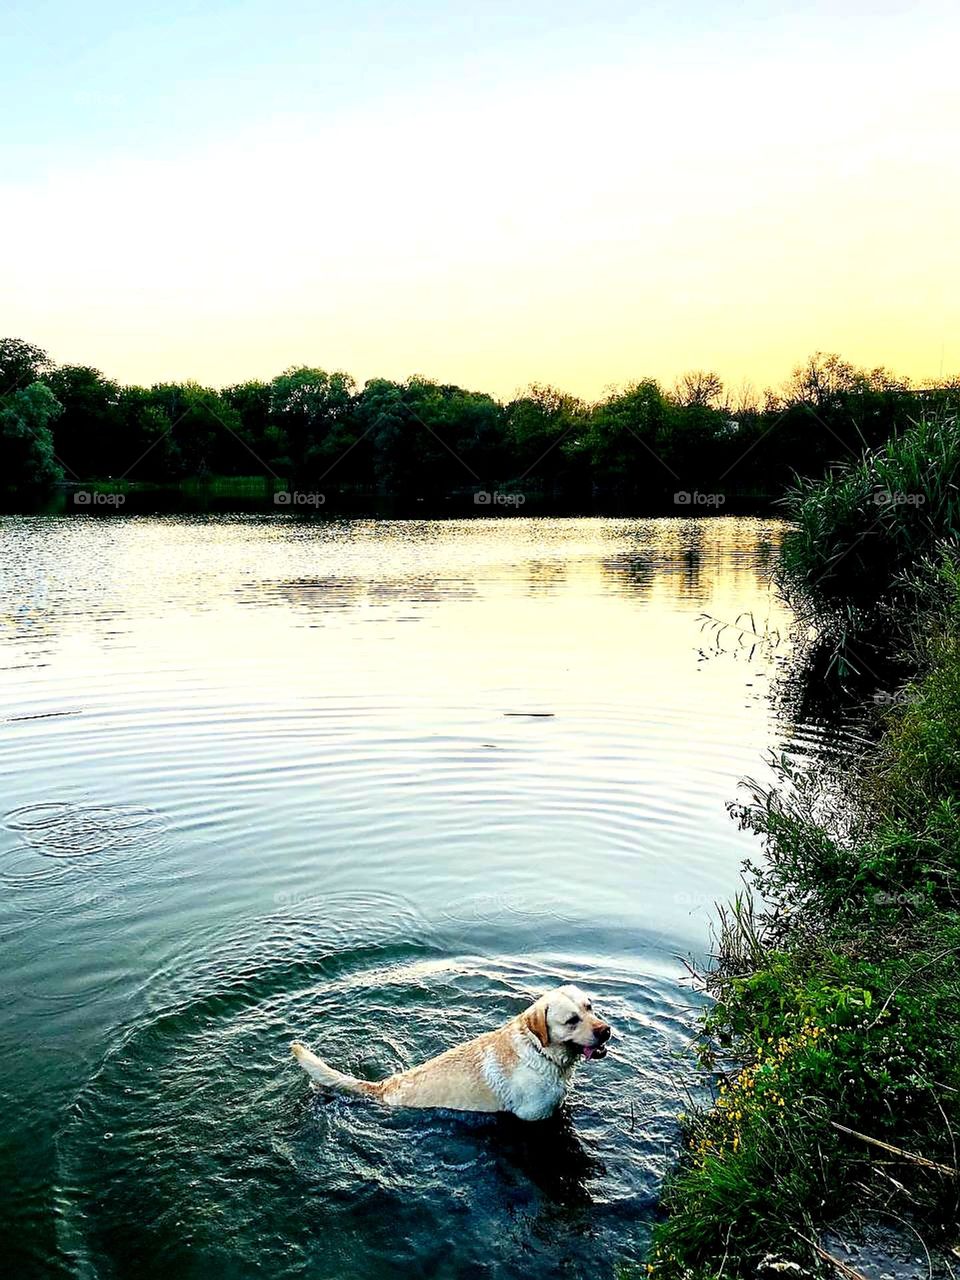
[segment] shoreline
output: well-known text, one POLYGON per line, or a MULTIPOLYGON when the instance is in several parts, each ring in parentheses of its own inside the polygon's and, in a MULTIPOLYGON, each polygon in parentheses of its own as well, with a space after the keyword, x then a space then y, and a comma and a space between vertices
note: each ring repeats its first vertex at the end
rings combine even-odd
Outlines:
POLYGON ((960 651, 960 508, 955 489, 960 432, 956 418, 920 424, 825 482, 797 486, 789 503, 795 524, 783 547, 778 585, 816 635, 787 676, 801 689, 842 707, 856 681, 873 683, 877 733, 858 760, 805 772, 781 758, 775 785, 730 808, 736 819, 764 840, 765 860, 745 867, 745 891, 719 913, 716 954, 701 982, 715 1003, 702 1022, 698 1056, 715 1081, 713 1103, 683 1116, 684 1151, 664 1190, 665 1219, 656 1229, 646 1272, 665 1279, 772 1273, 861 1275, 825 1244, 896 1217, 922 1246, 945 1260, 957 1254, 960 1204, 960 651), (914 497, 885 521, 870 521, 869 494, 891 481, 914 497), (891 689, 872 677, 882 660, 899 661, 907 676, 891 689))
POLYGON ((673 515, 681 517, 736 515, 778 516, 782 508, 782 495, 739 489, 701 494, 697 489, 664 491, 639 504, 600 493, 575 501, 536 491, 519 493, 506 486, 457 490, 437 496, 411 496, 331 487, 323 492, 297 490, 290 481, 268 477, 213 476, 166 483, 119 481, 100 479, 63 482, 44 500, 21 501, 0 495, 0 509, 4 514, 99 515, 209 512, 287 516, 308 520, 384 518, 413 519, 513 518, 526 516, 638 518, 673 515))

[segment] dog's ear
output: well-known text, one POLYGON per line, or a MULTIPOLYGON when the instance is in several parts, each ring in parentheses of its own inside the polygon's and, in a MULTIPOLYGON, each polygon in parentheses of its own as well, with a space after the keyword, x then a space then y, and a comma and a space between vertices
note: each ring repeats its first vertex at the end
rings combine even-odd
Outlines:
POLYGON ((527 1028, 537 1037, 541 1045, 546 1047, 549 1040, 549 1035, 547 1023, 547 1017, 548 1003, 537 1001, 528 1011, 526 1017, 527 1028))

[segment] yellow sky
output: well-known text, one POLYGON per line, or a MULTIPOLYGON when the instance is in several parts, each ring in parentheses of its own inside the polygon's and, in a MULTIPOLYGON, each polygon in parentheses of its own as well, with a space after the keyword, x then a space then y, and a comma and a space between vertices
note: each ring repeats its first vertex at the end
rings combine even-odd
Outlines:
POLYGON ((8 174, 0 191, 9 252, 0 284, 1 330, 42 344, 58 361, 91 363, 124 382, 192 378, 215 385, 271 375, 296 362, 346 369, 357 378, 421 374, 508 396, 532 380, 549 381, 588 398, 639 376, 654 375, 669 383, 686 368, 715 368, 733 385, 778 383, 813 350, 837 351, 857 363, 882 363, 921 380, 960 370, 958 95, 951 41, 930 32, 910 44, 892 30, 857 42, 768 46, 737 59, 728 46, 647 60, 642 48, 577 69, 540 67, 531 76, 458 83, 455 76, 317 113, 289 109, 250 113, 237 123, 133 145, 75 149, 44 173, 8 174))

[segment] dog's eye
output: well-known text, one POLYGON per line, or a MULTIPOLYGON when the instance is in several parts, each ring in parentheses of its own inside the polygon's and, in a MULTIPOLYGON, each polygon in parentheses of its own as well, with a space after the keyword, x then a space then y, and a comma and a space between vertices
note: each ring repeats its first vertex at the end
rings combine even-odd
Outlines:
POLYGON ((571 1026, 576 1025, 580 1019, 578 1014, 574 1014, 566 1020, 566 1025, 571 1026))

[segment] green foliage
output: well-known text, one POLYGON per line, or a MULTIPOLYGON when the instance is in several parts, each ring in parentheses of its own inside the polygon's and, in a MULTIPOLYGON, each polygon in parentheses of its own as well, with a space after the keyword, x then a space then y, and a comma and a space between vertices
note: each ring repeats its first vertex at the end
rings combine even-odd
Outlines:
POLYGON ((355 387, 352 379, 345 373, 328 373, 321 369, 303 366, 288 369, 270 383, 270 418, 285 440, 285 454, 289 458, 292 483, 308 482, 324 474, 354 441, 352 433, 341 428, 352 413, 355 387))
POLYGON ((98 370, 85 366, 66 365, 48 372, 43 379, 63 408, 53 427, 56 452, 74 476, 93 477, 109 475, 123 455, 123 438, 117 411, 120 392, 117 384, 108 380, 98 370))
POLYGON ((899 1207, 936 1229, 957 1221, 959 1178, 944 1176, 912 1155, 952 1169, 958 1164, 954 1138, 960 1124, 960 584, 956 552, 918 567, 911 589, 925 611, 911 630, 914 676, 888 708, 877 748, 840 779, 778 761, 779 785, 754 793, 735 813, 765 840, 766 861, 749 870, 752 889, 721 914, 717 962, 704 981, 716 1000, 705 1021, 700 1051, 705 1068, 719 1071, 714 1101, 684 1117, 685 1156, 665 1191, 666 1220, 657 1227, 648 1270, 665 1277, 754 1275, 766 1254, 812 1267, 811 1243, 824 1223, 848 1210, 899 1207), (881 1170, 876 1150, 836 1125, 890 1145, 895 1150, 881 1170))
MULTIPOLYGON (((814 957, 798 949, 770 953, 764 968, 748 977, 723 982, 706 1033, 731 1039, 742 1066, 720 1077, 713 1105, 683 1117, 686 1157, 666 1188, 664 1204, 669 1216, 656 1232, 650 1264, 659 1275, 715 1274, 724 1257, 729 1275, 751 1275, 766 1253, 810 1264, 809 1242, 819 1224, 863 1199, 863 1149, 835 1128, 832 1122, 949 1161, 954 1157, 943 1118, 960 1111, 950 1091, 960 1079, 960 1049, 957 1038, 960 968, 954 955, 941 947, 872 963, 824 949, 814 957)), ((960 947, 960 924, 938 937, 960 947)), ((912 1181, 909 1166, 896 1177, 912 1181)))
POLYGON ((0 338, 0 399, 18 390, 22 390, 41 378, 43 374, 53 367, 53 363, 42 349, 21 339, 13 338, 0 338))
POLYGON ((63 470, 56 459, 51 425, 61 411, 61 406, 47 386, 35 381, 25 388, 11 393, 0 399, 0 483, 7 492, 14 490, 34 494, 43 494, 64 478, 63 470))
POLYGON ((730 397, 715 373, 700 370, 681 376, 671 394, 650 378, 637 380, 591 405, 548 385, 535 384, 506 404, 477 391, 413 376, 402 382, 374 378, 359 390, 347 374, 310 366, 292 367, 269 382, 247 381, 219 390, 187 382, 123 388, 88 366, 55 366, 43 351, 19 339, 0 340, 0 395, 42 379, 64 407, 54 427, 55 450, 72 474, 83 479, 171 482, 248 474, 359 497, 377 495, 411 503, 465 501, 478 488, 522 491, 528 499, 564 509, 675 510, 673 493, 684 489, 727 498, 775 498, 796 474, 815 477, 850 450, 876 446, 887 432, 901 428, 926 405, 956 403, 960 383, 921 393, 881 371, 863 372, 834 356, 813 356, 780 395, 769 392, 762 408, 750 393, 730 397))
POLYGON ((549 496, 577 498, 584 493, 587 474, 578 463, 579 446, 588 428, 591 410, 584 402, 548 385, 535 383, 505 407, 506 477, 549 496))
POLYGON ((878 782, 894 800, 898 811, 915 827, 952 827, 960 797, 960 580, 955 559, 944 561, 940 573, 946 602, 938 617, 929 618, 920 640, 924 673, 901 690, 889 717, 887 741, 878 768, 878 782))
POLYGON ((782 580, 792 598, 811 601, 829 620, 831 615, 844 614, 849 604, 868 612, 893 603, 900 577, 933 551, 941 540, 956 541, 960 535, 960 422, 955 414, 940 414, 915 421, 879 448, 865 452, 858 462, 840 466, 825 478, 800 478, 786 496, 785 505, 796 526, 783 547, 782 580))

